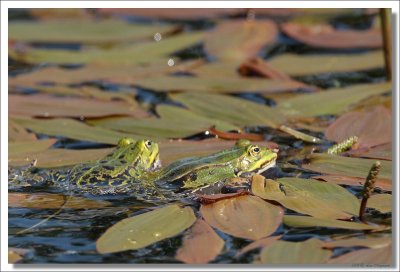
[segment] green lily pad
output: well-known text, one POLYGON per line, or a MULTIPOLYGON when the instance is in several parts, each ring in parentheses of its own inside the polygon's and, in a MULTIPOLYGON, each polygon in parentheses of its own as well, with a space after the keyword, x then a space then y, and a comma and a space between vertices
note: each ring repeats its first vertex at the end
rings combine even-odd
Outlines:
POLYGON ((276 24, 270 20, 228 20, 218 23, 217 25, 213 30, 209 32, 205 39, 205 49, 208 54, 220 60, 235 60, 242 61, 257 55, 261 49, 268 45, 272 44, 276 41, 278 34, 278 29, 276 24))
POLYGON ((171 138, 181 138, 196 134, 207 130, 214 125, 221 130, 237 130, 240 128, 220 120, 214 119, 199 115, 189 110, 173 106, 163 105, 159 105, 156 110, 160 117, 161 118, 150 118, 138 120, 134 118, 124 117, 109 118, 92 120, 86 121, 90 124, 114 130, 130 133, 140 134, 144 137, 171 138))
POLYGON ((354 230, 370 230, 379 229, 379 227, 377 226, 368 225, 363 223, 351 222, 339 220, 330 219, 326 218, 320 218, 308 216, 286 215, 285 214, 283 223, 291 227, 298 228, 326 227, 329 228, 351 229, 354 230))
POLYGON ((261 251, 260 256, 261 263, 268 264, 285 264, 283 265, 294 264, 298 265, 301 264, 319 264, 324 263, 328 261, 332 254, 331 250, 321 249, 322 241, 313 238, 302 242, 292 242, 284 241, 280 240, 266 247, 261 251))
POLYGON ((8 30, 9 35, 9 39, 17 41, 32 42, 68 43, 112 43, 128 41, 135 41, 152 38, 156 33, 167 34, 177 30, 177 26, 164 24, 155 25, 139 24, 138 23, 132 24, 123 21, 111 20, 95 21, 59 20, 53 21, 24 21, 10 22, 8 30))
MULTIPOLYGON (((302 165, 303 168, 317 172, 326 174, 347 176, 352 177, 366 178, 368 174, 371 167, 376 160, 370 159, 353 158, 333 155, 320 153, 313 153, 308 158, 309 162, 302 165)), ((378 180, 383 179, 390 181, 392 174, 392 166, 390 161, 381 161, 381 169, 378 176, 378 180)))
POLYGON ((213 260, 222 250, 224 246, 224 240, 219 237, 216 233, 204 220, 198 219, 194 225, 189 229, 189 233, 184 237, 182 246, 179 248, 175 257, 176 259, 185 263, 194 264, 202 264, 207 263, 213 260))
POLYGON ((42 62, 58 64, 85 64, 89 63, 114 64, 134 64, 147 63, 164 58, 177 51, 195 44, 201 41, 204 35, 202 32, 193 32, 173 36, 165 38, 158 42, 154 41, 150 42, 143 42, 128 46, 116 46, 107 50, 97 49, 90 49, 78 51, 45 49, 31 49, 23 54, 19 54, 13 51, 9 51, 10 57, 30 63, 40 63, 42 62))
POLYGON ((144 117, 149 115, 146 111, 138 106, 135 107, 123 101, 104 101, 84 98, 66 97, 59 97, 48 95, 37 94, 33 95, 9 95, 9 113, 12 115, 20 115, 40 117, 78 117, 82 118, 107 116, 114 115, 124 115, 133 116, 137 118, 144 117))
POLYGON ((116 144, 120 138, 125 137, 130 137, 135 139, 139 139, 142 137, 135 135, 126 133, 122 133, 103 128, 90 126, 82 122, 71 119, 60 118, 54 119, 40 119, 18 118, 13 118, 14 121, 25 128, 29 129, 37 133, 40 133, 52 136, 63 136, 72 139, 95 142, 99 143, 116 144))
POLYGON ((318 93, 306 94, 292 98, 290 98, 278 104, 278 108, 283 114, 291 116, 316 116, 330 114, 339 114, 343 112, 352 104, 370 96, 390 92, 392 87, 391 83, 384 82, 386 83, 363 84, 350 86, 345 88, 329 89, 318 93))
POLYGON ((369 265, 367 264, 376 265, 381 265, 388 266, 392 265, 392 246, 386 246, 386 247, 375 249, 364 249, 353 251, 335 258, 330 259, 328 263, 331 264, 358 264, 369 265))
POLYGON ((284 116, 275 109, 270 107, 241 99, 225 95, 211 94, 185 93, 171 95, 173 99, 183 104, 195 113, 211 118, 216 118, 235 125, 243 126, 262 125, 269 126, 273 128, 277 128, 279 124, 283 123, 285 120, 284 116))
POLYGON ((384 55, 382 51, 374 51, 374 52, 350 54, 314 55, 299 55, 287 53, 281 54, 269 60, 268 63, 274 68, 291 76, 303 76, 327 73, 359 71, 380 68, 384 67, 384 55))
POLYGON ((374 194, 376 195, 372 195, 368 200, 367 205, 368 208, 372 208, 377 210, 382 213, 387 213, 392 211, 393 202, 392 199, 392 195, 390 194, 374 194))
POLYGON ((182 208, 175 204, 173 204, 148 212, 122 220, 111 227, 97 240, 96 245, 97 251, 102 254, 117 252, 128 250, 134 250, 142 248, 178 234, 190 227, 196 220, 193 210, 189 207, 182 208))
POLYGON ((256 240, 267 236, 273 233, 278 228, 281 223, 283 215, 283 211, 281 207, 268 203, 257 197, 251 196, 242 196, 233 198, 224 199, 208 205, 201 205, 200 211, 206 222, 224 232, 234 236, 252 240, 256 240))
POLYGON ((22 126, 11 120, 8 120, 8 140, 9 142, 28 141, 35 141, 37 138, 35 134, 29 132, 24 128, 22 126))
POLYGON ((8 145, 9 157, 11 157, 19 154, 30 153, 46 150, 54 144, 57 140, 55 139, 44 139, 42 140, 33 141, 29 141, 9 142, 8 145))
POLYGON ((259 78, 231 77, 188 77, 166 76, 158 77, 145 78, 137 80, 134 84, 140 87, 161 92, 171 92, 175 91, 196 92, 237 93, 252 92, 263 93, 287 91, 291 91, 305 87, 306 85, 300 82, 275 80, 259 78))
POLYGON ((297 212, 314 216, 314 217, 332 219, 341 218, 339 219, 349 218, 359 213, 359 202, 356 197, 339 185, 309 179, 291 178, 281 178, 276 181, 270 180, 265 180, 261 175, 254 175, 252 181, 252 192, 256 195, 264 199, 276 201, 287 208, 297 212))

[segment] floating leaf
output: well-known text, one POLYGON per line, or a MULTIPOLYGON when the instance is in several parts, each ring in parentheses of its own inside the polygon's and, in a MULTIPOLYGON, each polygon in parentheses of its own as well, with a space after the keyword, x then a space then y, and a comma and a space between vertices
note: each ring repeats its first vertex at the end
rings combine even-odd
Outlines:
POLYGON ((10 22, 8 30, 8 38, 12 40, 28 42, 67 43, 113 43, 127 41, 135 41, 143 39, 153 38, 154 33, 167 34, 177 30, 177 26, 164 24, 154 25, 141 24, 137 23, 133 24, 115 20, 91 21, 63 20, 55 21, 14 21, 10 22))
MULTIPOLYGON (((368 159, 352 158, 340 156, 326 154, 320 153, 314 153, 308 156, 308 163, 302 165, 302 167, 306 169, 321 173, 335 175, 339 175, 353 177, 365 178, 367 176, 370 169, 372 165, 376 160, 368 159)), ((378 176, 378 180, 382 179, 386 180, 390 182, 392 174, 392 169, 390 161, 381 161, 381 170, 378 176)))
POLYGON ((112 115, 130 115, 138 118, 148 116, 149 114, 139 107, 134 107, 123 101, 104 101, 84 98, 62 97, 61 98, 49 95, 35 94, 37 95, 9 95, 9 113, 13 115, 21 115, 41 117, 78 117, 82 118, 107 116, 112 115))
POLYGON ((221 21, 206 37, 204 46, 207 53, 212 56, 217 58, 219 60, 233 60, 242 61, 256 56, 262 48, 275 42, 278 35, 278 29, 275 23, 270 20, 232 20, 230 21, 221 21))
POLYGON ((120 138, 125 137, 129 137, 139 139, 142 137, 136 135, 118 132, 98 127, 89 126, 84 123, 75 120, 62 118, 52 119, 39 119, 17 118, 13 118, 13 120, 22 126, 38 133, 54 136, 63 136, 72 139, 101 143, 116 144, 120 138))
POLYGON ((382 38, 382 34, 379 28, 375 28, 364 30, 336 30, 331 26, 326 24, 324 25, 318 24, 308 25, 292 22, 281 24, 281 28, 284 33, 290 37, 303 43, 316 47, 339 49, 360 48, 378 48, 382 47, 383 40, 382 38))
POLYGON ((11 157, 20 154, 37 152, 45 150, 52 146, 57 140, 55 139, 44 139, 42 140, 33 141, 29 141, 9 142, 8 145, 9 157, 11 157))
POLYGON ((281 223, 283 211, 279 206, 273 205, 258 198, 253 196, 240 196, 240 197, 225 199, 212 204, 201 206, 200 211, 203 217, 207 223, 216 228, 231 235, 247 239, 256 240, 271 234, 276 230, 281 223))
POLYGON ((249 192, 245 190, 238 190, 237 192, 231 193, 226 193, 206 194, 201 194, 195 193, 196 199, 198 201, 202 204, 211 204, 220 201, 220 200, 232 198, 249 194, 249 192))
POLYGON ((20 255, 16 252, 14 250, 8 249, 8 262, 9 264, 13 264, 19 262, 21 259, 22 261, 22 256, 20 255))
POLYGON ((319 218, 307 216, 285 215, 283 223, 291 227, 298 228, 326 227, 331 228, 349 229, 358 230, 368 230, 379 229, 379 227, 365 224, 363 223, 350 222, 346 221, 330 219, 326 218, 319 218))
POLYGON ((182 208, 175 204, 173 204, 148 212, 122 220, 111 227, 97 240, 96 245, 97 251, 102 254, 139 249, 155 243, 162 240, 175 236, 191 226, 196 220, 193 210, 189 207, 182 208))
POLYGON ((377 210, 382 213, 387 213, 392 211, 392 203, 393 205, 392 199, 392 195, 390 194, 374 194, 376 195, 372 195, 368 200, 367 205, 368 208, 372 208, 377 210))
POLYGON ((325 134, 326 138, 332 141, 341 142, 350 137, 357 136, 358 140, 356 146, 359 148, 371 147, 382 144, 390 143, 392 140, 392 120, 390 111, 381 106, 367 112, 349 112, 341 116, 325 130, 325 134))
POLYGON ((277 236, 272 236, 258 240, 255 241, 240 249, 235 256, 235 258, 238 258, 244 254, 252 250, 260 248, 263 248, 271 245, 279 239, 281 238, 281 235, 277 236))
POLYGON ((209 127, 215 125, 224 130, 237 130, 240 128, 225 122, 205 117, 183 108, 165 105, 159 105, 157 108, 157 112, 161 118, 150 118, 138 120, 132 118, 126 117, 99 119, 88 121, 89 124, 115 130, 131 133, 140 134, 144 137, 171 138, 181 138, 193 135, 208 130, 209 127))
POLYGON ((198 219, 194 225, 190 228, 188 233, 183 240, 183 244, 178 250, 175 258, 185 263, 194 264, 202 264, 207 263, 214 259, 220 253, 224 246, 224 242, 215 232, 204 220, 198 219))
POLYGON ((303 76, 327 73, 343 72, 362 71, 384 67, 384 55, 382 51, 351 54, 313 55, 299 55, 288 53, 280 54, 266 62, 275 69, 291 76, 303 76))
POLYGON ((347 247, 360 247, 358 246, 373 248, 380 248, 385 247, 391 244, 392 242, 392 237, 390 236, 382 236, 384 237, 379 237, 373 238, 375 237, 357 238, 343 239, 326 242, 323 243, 323 247, 326 248, 347 247))
POLYGON ((68 209, 97 209, 112 205, 107 201, 97 200, 93 200, 81 197, 69 196, 61 195, 57 194, 43 193, 8 193, 8 206, 11 207, 27 208, 34 209, 58 209, 62 207, 68 209))
POLYGON ((295 265, 304 264, 319 264, 324 263, 331 257, 332 253, 330 250, 326 250, 321 248, 322 242, 317 239, 311 239, 301 242, 290 242, 281 240, 274 243, 266 247, 261 251, 260 256, 261 262, 267 264, 297 264, 295 265))
POLYGON ((285 119, 276 109, 272 108, 242 99, 224 95, 210 94, 185 93, 171 95, 173 99, 183 104, 196 113, 212 118, 217 118, 226 122, 238 125, 247 126, 265 125, 274 128, 279 124, 283 123, 285 119))
POLYGON ((12 58, 30 63, 39 63, 43 62, 59 64, 83 64, 92 63, 115 64, 133 64, 148 63, 167 56, 177 51, 200 42, 204 34, 201 32, 192 32, 165 38, 158 42, 144 42, 130 46, 117 46, 107 50, 95 49, 90 49, 78 51, 45 49, 31 49, 25 53, 21 54, 11 51, 9 53, 12 58))
POLYGON ((314 116, 330 114, 339 114, 345 111, 351 104, 373 95, 382 94, 391 91, 391 83, 385 83, 366 84, 354 85, 350 87, 327 90, 318 93, 306 94, 289 99, 284 101, 277 106, 279 110, 286 115, 309 116, 314 116))
POLYGON ((8 120, 8 140, 9 142, 28 141, 35 141, 37 138, 35 134, 27 132, 23 127, 11 120, 8 120))
POLYGON ((392 160, 392 145, 393 144, 389 143, 388 144, 384 144, 376 146, 372 148, 366 148, 353 150, 346 152, 346 156, 347 155, 355 157, 360 157, 377 159, 384 160, 392 160))
MULTIPOLYGON (((315 179, 323 180, 327 182, 338 184, 354 186, 363 186, 365 182, 365 177, 359 177, 347 176, 347 174, 345 175, 320 175, 312 177, 315 179)), ((381 179, 378 175, 378 179, 376 181, 375 186, 380 188, 384 190, 387 190, 392 191, 392 187, 391 180, 387 179, 381 179)))
POLYGON ((291 81, 293 80, 289 76, 274 68, 271 65, 260 58, 251 58, 241 64, 238 70, 241 75, 246 76, 252 76, 254 75, 262 77, 268 78, 285 81, 291 81))
POLYGON ((281 178, 276 181, 270 180, 265 180, 263 176, 259 175, 254 175, 252 181, 252 192, 256 195, 264 199, 277 201, 287 208, 303 214, 308 214, 320 218, 349 218, 358 213, 359 205, 358 199, 345 189, 337 185, 318 181, 310 179, 288 178, 281 178))
POLYGON ((232 77, 193 77, 185 76, 187 77, 177 76, 164 76, 162 77, 152 77, 140 79, 135 82, 135 85, 146 89, 150 89, 155 91, 166 92, 181 91, 198 93, 199 92, 231 93, 237 93, 252 92, 263 93, 295 90, 307 86, 301 82, 274 80, 258 78, 232 77))
POLYGON ((49 168, 66 166, 70 166, 87 161, 96 160, 101 158, 108 154, 113 150, 112 148, 92 149, 76 150, 60 149, 49 149, 41 152, 27 153, 23 153, 15 155, 10 154, 8 158, 8 164, 11 166, 18 166, 27 165, 34 160, 38 160, 36 166, 40 168, 49 168))
POLYGON ((328 263, 333 264, 361 264, 365 265, 372 264, 390 266, 392 263, 392 246, 386 246, 386 247, 375 249, 365 249, 353 251, 346 254, 340 256, 336 258, 330 259, 328 263))

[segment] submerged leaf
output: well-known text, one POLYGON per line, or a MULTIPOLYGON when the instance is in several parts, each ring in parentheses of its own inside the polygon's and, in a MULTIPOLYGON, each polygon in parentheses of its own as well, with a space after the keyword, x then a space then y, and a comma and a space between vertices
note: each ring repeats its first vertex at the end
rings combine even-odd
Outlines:
POLYGON ((358 140, 356 146, 360 148, 372 147, 377 145, 389 143, 392 141, 392 120, 390 111, 381 106, 367 112, 350 112, 341 116, 325 130, 325 134, 326 138, 332 141, 340 142, 352 136, 357 136, 358 140))
POLYGON ((271 66, 275 69, 291 76, 303 76, 327 73, 343 72, 362 71, 384 67, 384 53, 381 51, 373 51, 373 52, 349 54, 311 55, 299 55, 288 53, 280 54, 267 61, 271 66))
POLYGON ((61 195, 57 194, 43 193, 8 193, 8 207, 15 207, 35 209, 58 209, 62 207, 68 209, 97 209, 112 205, 107 201, 97 200, 93 200, 81 197, 69 196, 61 195))
POLYGON ((242 61, 252 57, 255 57, 263 47, 274 43, 278 35, 278 29, 275 23, 270 20, 229 20, 218 23, 217 26, 205 37, 205 49, 208 54, 220 60, 233 60, 242 61))
POLYGON ((276 230, 281 223, 283 212, 282 208, 264 201, 257 197, 251 196, 240 196, 240 197, 225 199, 209 205, 201 205, 200 211, 206 222, 222 231, 234 236, 252 240, 256 240, 271 234, 276 230))
POLYGON ((326 250, 321 248, 322 242, 317 239, 311 239, 301 242, 290 242, 281 240, 276 242, 271 245, 264 248, 260 254, 261 263, 270 264, 282 264, 286 265, 291 264, 318 264, 325 263, 329 259, 332 254, 331 250, 326 250))
POLYGON ((102 254, 139 249, 155 243, 162 240, 175 236, 188 228, 195 222, 196 218, 191 208, 189 207, 182 208, 175 204, 173 204, 148 212, 122 220, 111 227, 97 240, 96 245, 97 251, 102 254))
POLYGON ((175 258, 185 263, 194 264, 202 264, 207 263, 214 259, 220 253, 224 246, 224 242, 215 232, 204 220, 198 219, 194 225, 189 229, 189 233, 185 237, 182 245, 178 250, 175 258))
POLYGON ((326 90, 322 92, 310 94, 306 94, 282 101, 278 106, 282 113, 286 115, 305 116, 314 116, 330 114, 338 114, 344 112, 351 104, 373 95, 382 94, 391 91, 392 85, 393 84, 385 82, 386 83, 363 84, 350 86, 350 87, 326 90))
POLYGON ((212 118, 216 118, 236 125, 247 126, 266 125, 275 128, 280 124, 284 122, 285 118, 274 108, 248 101, 242 99, 224 95, 212 94, 184 93, 171 95, 173 99, 183 104, 196 113, 212 118))
POLYGON ((365 230, 370 230, 379 229, 379 227, 365 224, 363 223, 352 222, 325 218, 319 218, 308 216, 286 215, 284 217, 284 224, 295 228, 307 228, 320 227, 337 228, 342 229, 365 230))
POLYGON ((291 178, 281 178, 276 181, 270 180, 265 180, 261 175, 254 175, 252 181, 252 192, 256 195, 264 199, 277 201, 287 208, 303 214, 308 214, 320 218, 336 219, 337 218, 349 218, 358 213, 359 205, 358 199, 345 189, 337 185, 309 179, 291 178))
POLYGON ((378 48, 382 47, 383 40, 382 38, 382 34, 379 28, 375 28, 364 30, 335 30, 332 26, 319 24, 307 25, 291 22, 280 25, 285 34, 294 39, 315 47, 331 48, 335 49, 364 48, 378 48))
POLYGON ((28 42, 72 43, 113 43, 126 41, 130 42, 153 37, 155 33, 167 34, 174 31, 178 28, 174 25, 160 24, 156 25, 142 24, 137 23, 133 24, 127 23, 123 21, 112 20, 90 21, 64 20, 57 20, 55 21, 14 21, 10 22, 8 30, 8 38, 12 40, 28 42))
POLYGON ((62 97, 61 98, 49 95, 35 94, 37 95, 9 95, 9 114, 14 115, 23 115, 37 117, 77 117, 82 118, 97 117, 113 115, 128 115, 136 117, 136 118, 149 116, 149 114, 138 106, 134 107, 126 102, 120 101, 104 101, 84 98, 62 97))
POLYGON ((366 265, 371 264, 382 265, 387 266, 392 265, 392 246, 386 246, 386 247, 375 249, 365 249, 353 251, 346 254, 340 256, 336 258, 330 259, 328 263, 333 264, 362 264, 366 265))

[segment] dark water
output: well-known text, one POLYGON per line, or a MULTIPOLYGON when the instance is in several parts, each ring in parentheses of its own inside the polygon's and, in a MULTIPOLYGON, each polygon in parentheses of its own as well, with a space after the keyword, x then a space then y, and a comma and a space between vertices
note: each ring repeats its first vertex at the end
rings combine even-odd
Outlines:
MULTIPOLYGON (((55 216, 56 209, 43 209, 9 208, 9 247, 30 249, 29 253, 23 258, 22 263, 176 263, 174 256, 182 241, 182 235, 162 241, 142 249, 110 254, 97 254, 95 244, 96 240, 111 226, 121 220, 134 215, 148 211, 154 205, 137 201, 131 197, 115 196, 117 197, 96 197, 112 202, 112 206, 99 209, 63 209, 55 216), (16 234, 17 232, 30 227, 49 217, 53 216, 50 220, 29 232, 22 234, 16 234)), ((280 147, 280 156, 277 163, 278 167, 267 173, 269 177, 293 176, 300 173, 302 177, 310 177, 312 173, 299 171, 294 169, 286 169, 279 167, 289 161, 293 164, 300 163, 290 158, 303 150, 308 148, 312 145, 294 139, 272 130, 263 128, 249 128, 249 132, 253 131, 262 132, 269 136, 268 140, 276 141, 280 147)), ((324 88, 377 81, 382 81, 384 77, 384 69, 361 72, 328 74, 298 78, 297 80, 324 88)), ((283 235, 283 240, 294 241, 301 241, 314 237, 324 240, 335 235, 365 235, 362 231, 321 228, 295 229, 282 225, 275 234, 283 235)), ((237 251, 251 242, 247 240, 233 237, 216 230, 226 243, 223 251, 212 263, 251 263, 256 250, 248 253, 238 259, 233 258, 237 251)), ((107 84, 100 82, 92 82, 87 84, 99 86, 104 90, 116 92, 121 91, 131 91, 136 93, 138 102, 150 105, 150 109, 156 105, 163 103, 171 103, 165 95, 154 92, 115 84, 107 84)), ((270 48, 266 48, 263 57, 267 59, 275 55, 287 52, 306 54, 326 53, 330 50, 322 50, 301 44, 281 34, 278 44, 270 48)), ((371 23, 371 17, 361 15, 359 16, 344 16, 331 20, 334 25, 341 28, 354 27, 362 29, 368 27, 371 23)), ((78 149, 107 147, 102 145, 65 139, 60 137, 54 147, 61 148, 78 149)), ((14 76, 21 73, 28 73, 41 67, 28 65, 10 60, 9 76, 14 76)), ((176 53, 181 59, 191 59, 207 57, 201 45, 176 53)), ((277 104, 271 99, 267 99, 257 94, 246 94, 238 94, 239 97, 270 106, 277 104)), ((197 21, 195 22, 183 22, 187 31, 198 29, 208 29, 214 24, 210 21, 197 21)), ((79 50, 80 45, 60 45, 36 44, 35 47, 56 48, 67 48, 71 50, 79 50)), ((29 19, 28 14, 21 11, 15 11, 10 18, 15 19, 29 19)), ((207 137, 204 135, 195 135, 191 140, 200 140, 207 137)), ((349 191, 356 193, 361 189, 356 187, 348 187, 349 191)), ((39 192, 54 192, 53 188, 43 188, 39 192)), ((140 18, 126 17, 133 22, 140 21, 140 18)), ((194 204, 193 209, 198 213, 198 205, 194 204)), ((326 149, 329 145, 319 146, 321 150, 326 149)), ((20 191, 32 192, 32 189, 21 189, 20 191)), ((342 252, 339 248, 333 254, 338 254, 342 252)), ((20 90, 29 93, 36 90, 20 90)), ((324 135, 313 133, 319 138, 324 135)), ((344 53, 336 50, 331 53, 344 53)), ((68 67, 73 70, 78 67, 68 67)))

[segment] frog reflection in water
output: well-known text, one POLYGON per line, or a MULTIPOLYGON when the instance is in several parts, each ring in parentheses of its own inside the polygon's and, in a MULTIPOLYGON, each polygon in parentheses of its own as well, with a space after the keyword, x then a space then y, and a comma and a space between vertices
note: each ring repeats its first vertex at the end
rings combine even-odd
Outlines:
POLYGON ((231 148, 207 156, 186 158, 176 161, 165 167, 160 169, 158 144, 149 140, 141 140, 136 142, 129 138, 123 138, 119 142, 115 151, 100 160, 81 164, 76 166, 67 172, 53 171, 45 178, 56 185, 61 185, 69 189, 76 188, 81 192, 85 192, 93 194, 112 194, 125 193, 134 195, 140 198, 159 198, 179 192, 190 191, 201 188, 211 186, 217 183, 225 183, 235 177, 243 177, 255 172, 260 173, 274 166, 277 156, 276 152, 268 148, 255 145, 246 140, 240 140, 231 148))

